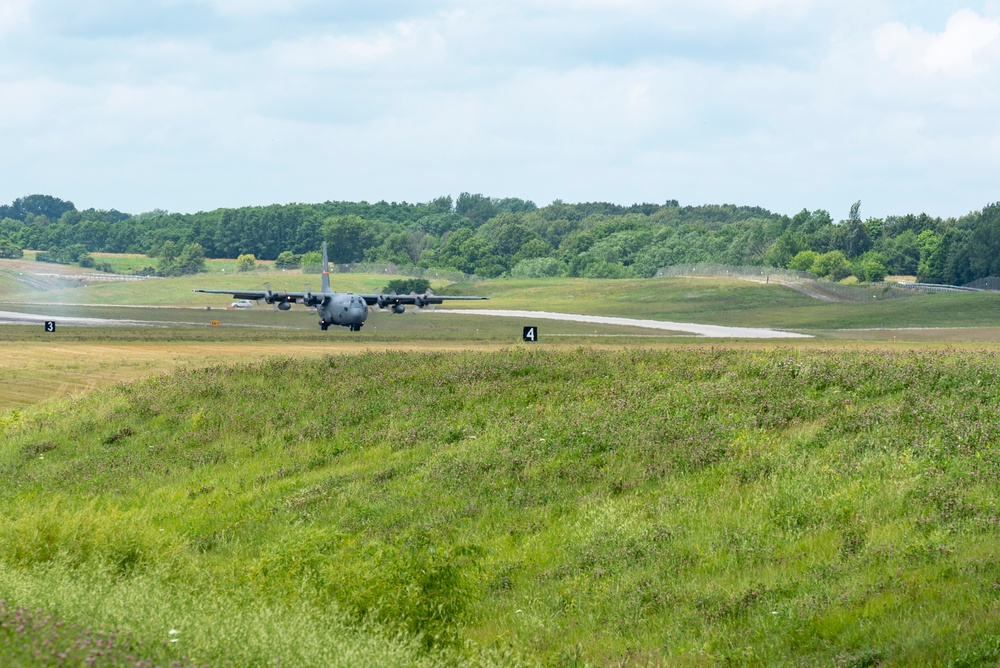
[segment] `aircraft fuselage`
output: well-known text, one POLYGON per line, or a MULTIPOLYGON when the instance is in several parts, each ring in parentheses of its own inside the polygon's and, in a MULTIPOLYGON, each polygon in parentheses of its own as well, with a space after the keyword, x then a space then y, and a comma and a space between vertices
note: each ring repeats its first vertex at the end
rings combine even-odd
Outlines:
POLYGON ((351 293, 332 293, 321 305, 317 306, 317 311, 320 317, 320 328, 326 330, 329 326, 334 325, 349 327, 353 331, 360 330, 368 315, 367 303, 362 296, 351 293))

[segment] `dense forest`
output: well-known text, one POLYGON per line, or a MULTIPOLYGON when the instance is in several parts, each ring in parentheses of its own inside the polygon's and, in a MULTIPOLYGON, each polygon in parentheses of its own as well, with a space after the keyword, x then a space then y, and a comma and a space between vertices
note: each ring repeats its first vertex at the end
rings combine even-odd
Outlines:
POLYGON ((142 253, 159 259, 168 272, 196 271, 204 258, 250 256, 291 268, 313 259, 323 239, 329 242, 332 262, 376 262, 452 269, 485 277, 512 276, 650 277, 663 266, 702 262, 779 267, 807 271, 839 280, 853 275, 862 281, 880 280, 886 275, 916 275, 919 281, 960 285, 1000 273, 1000 202, 959 218, 940 219, 921 214, 862 219, 859 202, 851 206, 847 219, 835 221, 826 210, 802 211, 793 216, 779 215, 762 208, 730 205, 682 206, 676 201, 626 206, 600 202, 568 204, 558 200, 542 208, 527 200, 462 193, 456 200, 447 195, 426 203, 334 202, 247 207, 181 215, 159 210, 132 215, 114 210, 77 210, 73 203, 46 195, 30 195, 0 206, 0 257, 18 257, 25 248, 44 251, 42 260, 74 262, 95 252, 142 253))

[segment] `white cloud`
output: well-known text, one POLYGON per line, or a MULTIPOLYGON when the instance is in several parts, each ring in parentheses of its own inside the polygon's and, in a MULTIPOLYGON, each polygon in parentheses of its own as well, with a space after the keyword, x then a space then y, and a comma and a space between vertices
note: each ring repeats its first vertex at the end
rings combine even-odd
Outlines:
POLYGON ((910 74, 970 76, 988 65, 987 61, 994 63, 1000 46, 1000 21, 983 17, 971 10, 962 9, 951 17, 942 33, 929 33, 919 27, 909 27, 899 23, 890 23, 880 28, 875 35, 875 51, 882 59, 892 62, 897 69, 910 74))
MULTIPOLYGON (((691 9, 693 4, 687 0, 522 0, 521 4, 559 9, 582 10, 600 9, 605 10, 639 12, 661 14, 691 9)), ((735 13, 746 16, 774 10, 802 12, 818 4, 822 0, 703 0, 697 4, 697 11, 708 13, 723 11, 735 13)))
POLYGON ((333 34, 303 37, 296 40, 276 42, 270 49, 275 62, 279 67, 296 71, 313 71, 332 70, 349 71, 379 67, 392 69, 422 67, 441 58, 445 50, 445 40, 430 23, 398 22, 389 28, 366 34, 333 34))
MULTIPOLYGON (((435 0, 404 5, 381 0, 365 6, 321 0, 155 0, 161 13, 143 10, 109 30, 65 30, 41 19, 42 8, 77 29, 68 0, 0 0, 0 19, 35 20, 33 39, 0 53, 0 86, 17 104, 0 109, 0 131, 23 161, 0 180, 8 200, 28 192, 49 192, 88 205, 183 210, 258 203, 333 199, 424 199, 465 190, 535 199, 680 200, 686 203, 735 201, 787 212, 825 207, 840 216, 860 197, 867 216, 929 209, 931 213, 960 214, 997 196, 969 174, 994 174, 1000 166, 995 118, 1000 111, 997 22, 989 12, 958 11, 942 29, 947 10, 903 8, 901 0, 435 0)), ((104 26, 128 0, 93 0, 80 6, 105 8, 91 24, 104 26)))
POLYGON ((34 0, 0 0, 0 35, 12 32, 21 28, 30 22, 30 15, 34 0))
POLYGON ((296 0, 207 0, 217 14, 227 17, 256 17, 268 15, 293 15, 299 8, 301 3, 296 0))

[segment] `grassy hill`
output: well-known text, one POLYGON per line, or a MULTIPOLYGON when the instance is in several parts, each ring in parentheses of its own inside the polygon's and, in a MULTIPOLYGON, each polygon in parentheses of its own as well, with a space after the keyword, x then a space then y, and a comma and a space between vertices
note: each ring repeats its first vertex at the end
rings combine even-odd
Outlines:
POLYGON ((0 445, 0 610, 0 652, 26 665, 50 665, 31 653, 54 634, 77 641, 120 626, 134 658, 203 664, 276 665, 384 664, 540 661, 550 665, 709 665, 991 665, 1000 659, 1000 539, 999 359, 994 353, 941 350, 892 352, 777 348, 678 347, 663 351, 518 349, 441 354, 391 352, 191 369, 5 415, 0 445), (40 610, 20 632, 10 623, 16 608, 40 610))
POLYGON ((467 288, 471 292, 491 296, 489 307, 562 311, 603 315, 614 315, 735 326, 752 326, 812 330, 824 330, 844 328, 1000 326, 1000 293, 936 293, 865 303, 819 301, 786 286, 720 278, 663 278, 626 280, 561 279, 492 281, 467 288))

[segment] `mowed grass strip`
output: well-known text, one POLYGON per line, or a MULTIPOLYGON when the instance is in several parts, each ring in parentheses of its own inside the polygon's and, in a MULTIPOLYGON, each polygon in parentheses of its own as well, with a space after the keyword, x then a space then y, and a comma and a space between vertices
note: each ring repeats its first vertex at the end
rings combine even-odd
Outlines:
POLYGON ((309 618, 307 641, 322 644, 323 615, 333 614, 343 629, 370 627, 377 637, 405 634, 412 661, 506 663, 521 658, 551 664, 988 665, 1000 660, 1000 561, 996 549, 1000 524, 1000 358, 995 353, 954 350, 867 351, 707 347, 663 350, 527 349, 454 353, 374 353, 306 359, 274 358, 252 363, 191 369, 5 415, 0 448, 0 599, 73 623, 99 619, 153 648, 172 627, 186 633, 185 656, 198 662, 261 665, 293 656, 298 665, 324 665, 320 654, 279 642, 249 647, 241 638, 278 636, 282 625, 309 618), (136 602, 147 592, 173 592, 155 614, 120 604, 103 609, 99 595, 80 607, 81 587, 136 602))

